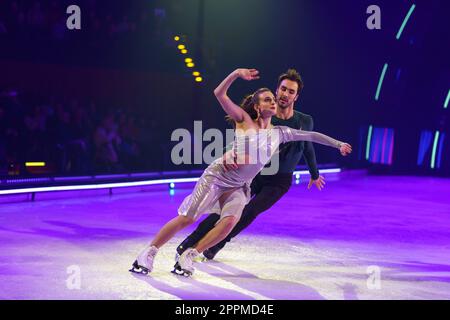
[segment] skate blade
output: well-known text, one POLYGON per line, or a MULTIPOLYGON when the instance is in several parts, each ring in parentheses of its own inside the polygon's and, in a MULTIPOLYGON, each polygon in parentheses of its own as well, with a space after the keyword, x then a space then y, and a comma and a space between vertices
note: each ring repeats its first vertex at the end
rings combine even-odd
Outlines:
POLYGON ((192 273, 188 271, 183 270, 179 270, 175 269, 170 272, 178 276, 191 277, 192 275, 192 273))
POLYGON ((132 266, 132 268, 128 271, 137 274, 148 275, 149 271, 148 269, 139 265, 138 265, 137 261, 135 261, 132 266))
POLYGON ((187 270, 183 269, 179 266, 178 262, 177 262, 174 267, 174 269, 170 272, 172 273, 179 276, 183 276, 188 277, 192 276, 193 273, 187 270))

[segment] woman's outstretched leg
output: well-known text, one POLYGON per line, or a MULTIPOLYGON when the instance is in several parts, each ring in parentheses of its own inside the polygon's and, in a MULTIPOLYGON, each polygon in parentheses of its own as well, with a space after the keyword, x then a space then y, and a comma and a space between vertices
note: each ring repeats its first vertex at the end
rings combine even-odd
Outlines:
POLYGON ((177 232, 194 222, 194 219, 189 217, 179 215, 168 222, 161 228, 151 243, 147 247, 143 249, 134 262, 130 271, 133 272, 146 274, 152 271, 154 259, 157 253, 159 248, 172 238, 177 232))
POLYGON ((162 227, 155 237, 151 243, 151 246, 154 246, 159 249, 162 246, 174 236, 177 232, 193 223, 194 219, 193 218, 179 215, 168 222, 162 227))

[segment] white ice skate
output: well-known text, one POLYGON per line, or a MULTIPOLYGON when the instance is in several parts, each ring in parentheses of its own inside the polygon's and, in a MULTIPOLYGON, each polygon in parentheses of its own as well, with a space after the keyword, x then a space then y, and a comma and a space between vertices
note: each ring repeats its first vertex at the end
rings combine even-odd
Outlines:
POLYGON ((136 273, 147 274, 151 272, 153 268, 153 265, 154 259, 158 251, 158 248, 154 246, 147 246, 138 256, 136 260, 134 262, 131 269, 128 271, 136 273))
POLYGON ((183 275, 187 277, 191 276, 194 272, 195 268, 194 270, 193 264, 194 260, 199 254, 197 250, 193 248, 190 248, 183 252, 183 253, 179 258, 177 262, 174 267, 174 269, 172 272, 178 275, 183 275))

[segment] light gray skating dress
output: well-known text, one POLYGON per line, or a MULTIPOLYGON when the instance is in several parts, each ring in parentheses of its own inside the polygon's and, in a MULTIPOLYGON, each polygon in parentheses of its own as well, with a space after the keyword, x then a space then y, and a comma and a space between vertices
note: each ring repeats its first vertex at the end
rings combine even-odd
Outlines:
POLYGON ((220 215, 220 220, 227 216, 235 216, 239 219, 245 206, 250 201, 250 185, 255 176, 261 171, 278 149, 280 144, 292 141, 309 141, 333 147, 340 149, 342 142, 317 132, 298 130, 284 126, 274 126, 273 128, 243 135, 236 133, 233 148, 239 162, 238 170, 224 171, 222 156, 215 160, 207 167, 198 181, 192 193, 185 198, 178 210, 178 214, 190 217, 196 220, 204 213, 216 213, 220 215), (244 158, 247 164, 241 164, 244 158), (263 153, 267 156, 257 156, 263 153))

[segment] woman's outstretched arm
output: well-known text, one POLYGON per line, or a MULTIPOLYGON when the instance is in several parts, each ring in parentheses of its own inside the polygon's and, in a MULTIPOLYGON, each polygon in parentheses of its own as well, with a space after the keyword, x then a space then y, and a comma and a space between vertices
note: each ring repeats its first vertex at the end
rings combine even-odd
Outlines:
POLYGON ((346 143, 340 141, 318 132, 310 131, 297 130, 292 128, 283 126, 279 126, 281 134, 282 135, 281 140, 283 143, 291 141, 309 141, 332 147, 339 149, 342 155, 345 156, 352 152, 352 148, 350 144, 346 143))
POLYGON ((241 68, 234 71, 224 79, 214 91, 216 97, 224 110, 233 120, 237 122, 241 122, 245 120, 250 118, 246 111, 245 111, 237 105, 228 97, 227 92, 232 83, 239 77, 243 79, 248 81, 252 80, 259 79, 259 72, 255 69, 243 69, 241 68))

